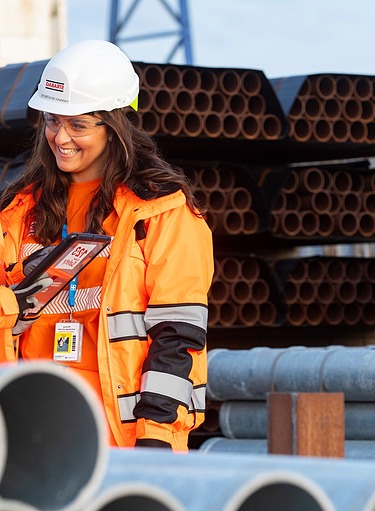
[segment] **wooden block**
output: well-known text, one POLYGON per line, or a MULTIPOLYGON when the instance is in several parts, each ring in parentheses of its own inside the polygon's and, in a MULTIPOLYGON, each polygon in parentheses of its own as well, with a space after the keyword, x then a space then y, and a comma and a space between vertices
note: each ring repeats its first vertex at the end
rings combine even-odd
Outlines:
POLYGON ((278 454, 331 457, 344 457, 345 437, 344 393, 279 393, 273 392, 268 395, 267 401, 268 407, 268 452, 272 454, 278 454))

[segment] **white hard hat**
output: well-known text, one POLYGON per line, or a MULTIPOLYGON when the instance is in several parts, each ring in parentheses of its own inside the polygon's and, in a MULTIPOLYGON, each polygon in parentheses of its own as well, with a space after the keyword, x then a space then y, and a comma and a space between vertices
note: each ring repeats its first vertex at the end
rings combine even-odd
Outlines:
POLYGON ((110 42, 101 40, 86 40, 71 45, 57 53, 47 64, 44 69, 37 90, 27 104, 34 109, 60 115, 72 116, 102 110, 109 111, 131 105, 136 111, 139 88, 139 79, 130 61, 123 51, 110 42))

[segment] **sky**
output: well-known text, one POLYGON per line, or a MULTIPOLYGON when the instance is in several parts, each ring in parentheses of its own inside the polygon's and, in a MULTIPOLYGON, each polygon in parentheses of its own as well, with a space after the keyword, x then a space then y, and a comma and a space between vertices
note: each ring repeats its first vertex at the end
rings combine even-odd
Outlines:
MULTIPOLYGON (((192 47, 193 65, 206 67, 254 69, 263 71, 268 78, 294 76, 321 73, 333 73, 375 75, 375 0, 187 0, 192 47)), ((88 38, 109 39, 111 0, 67 0, 68 43, 88 38)), ((126 36, 149 34, 159 31, 174 30, 178 27, 159 0, 141 0, 126 27, 126 36)), ((176 36, 137 42, 118 43, 132 61, 165 63, 176 41, 176 36)), ((186 64, 184 54, 181 50, 171 62, 175 64, 186 64)), ((133 0, 121 0, 122 14, 126 13, 133 0)), ((178 5, 177 0, 166 0, 173 7, 178 5)))

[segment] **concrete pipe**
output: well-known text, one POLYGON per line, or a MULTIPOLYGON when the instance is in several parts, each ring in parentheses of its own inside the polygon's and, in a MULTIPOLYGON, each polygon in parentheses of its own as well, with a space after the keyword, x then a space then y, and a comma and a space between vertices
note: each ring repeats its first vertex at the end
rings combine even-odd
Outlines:
MULTIPOLYGON (((101 491, 103 492, 119 484, 152 484, 169 493, 188 511, 255 511, 261 509, 265 511, 301 511, 334 511, 335 507, 324 491, 307 475, 300 474, 296 468, 266 466, 264 456, 252 457, 210 454, 205 455, 196 451, 188 454, 177 454, 158 449, 144 449, 131 450, 127 449, 111 449, 107 473, 101 491)), ((141 511, 146 508, 127 506, 127 510, 141 511)), ((105 507, 106 511, 113 508, 105 507)), ((96 507, 92 510, 100 511, 96 507)), ((161 511, 165 508, 157 508, 161 511)))
POLYGON ((26 362, 13 366, 0 365, 0 406, 2 410, 7 430, 7 444, 8 452, 6 464, 0 486, 0 496, 5 499, 14 499, 35 507, 40 511, 47 510, 71 511, 79 509, 93 496, 101 482, 105 468, 107 451, 105 447, 107 443, 104 418, 95 396, 84 380, 78 377, 68 369, 46 362, 26 362))

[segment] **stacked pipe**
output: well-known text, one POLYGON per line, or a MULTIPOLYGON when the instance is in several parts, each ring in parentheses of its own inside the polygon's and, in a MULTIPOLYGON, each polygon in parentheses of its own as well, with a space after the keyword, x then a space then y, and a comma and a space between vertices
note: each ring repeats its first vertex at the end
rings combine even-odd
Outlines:
MULTIPOLYGON (((311 326, 326 325, 336 326, 340 324, 355 325, 361 323, 368 326, 375 326, 375 298, 374 289, 375 277, 374 273, 375 267, 373 259, 359 258, 309 258, 296 260, 293 268, 287 276, 284 287, 284 296, 287 307, 286 315, 288 324, 294 326, 307 325, 311 326)), ((279 261, 276 266, 276 271, 283 272, 283 267, 289 265, 291 261, 279 261)))
POLYGON ((368 76, 325 74, 306 77, 289 111, 288 116, 290 127, 290 137, 299 142, 308 142, 312 141, 323 142, 366 144, 372 144, 375 140, 374 101, 375 97, 373 78, 368 76))
POLYGON ((275 234, 291 237, 342 237, 346 238, 359 237, 367 239, 375 235, 375 203, 374 192, 375 186, 374 175, 368 172, 350 171, 341 168, 331 169, 315 166, 308 166, 303 168, 293 168, 278 195, 274 206, 271 212, 272 224, 271 229, 275 234))
POLYGON ((207 222, 214 234, 223 234, 233 236, 241 234, 250 235, 257 233, 260 225, 260 217, 259 212, 254 203, 254 195, 244 181, 243 177, 237 173, 235 167, 214 164, 195 168, 191 167, 184 169, 191 180, 196 190, 195 194, 200 203, 207 209, 207 222))
POLYGON ((216 325, 227 327, 236 325, 251 326, 261 325, 266 326, 275 325, 280 309, 280 298, 276 292, 272 274, 268 269, 264 261, 254 256, 243 258, 231 257, 215 258, 215 270, 213 280, 209 294, 209 310, 208 319, 210 328, 216 325))
POLYGON ((255 348, 248 350, 232 350, 218 349, 209 351, 209 367, 208 396, 212 404, 216 406, 218 421, 216 435, 208 439, 200 447, 205 451, 267 454, 268 415, 267 394, 271 392, 343 392, 345 400, 345 457, 375 459, 375 416, 373 404, 375 397, 375 382, 372 365, 375 361, 375 346, 359 347, 332 346, 327 348, 308 348, 300 346, 285 349, 255 348))
POLYGON ((273 89, 261 71, 253 70, 203 68, 187 66, 147 64, 137 62, 135 68, 140 77, 141 89, 139 99, 139 113, 132 116, 135 122, 151 135, 162 133, 172 136, 220 138, 238 138, 248 140, 276 140, 286 136, 287 124, 273 89))

